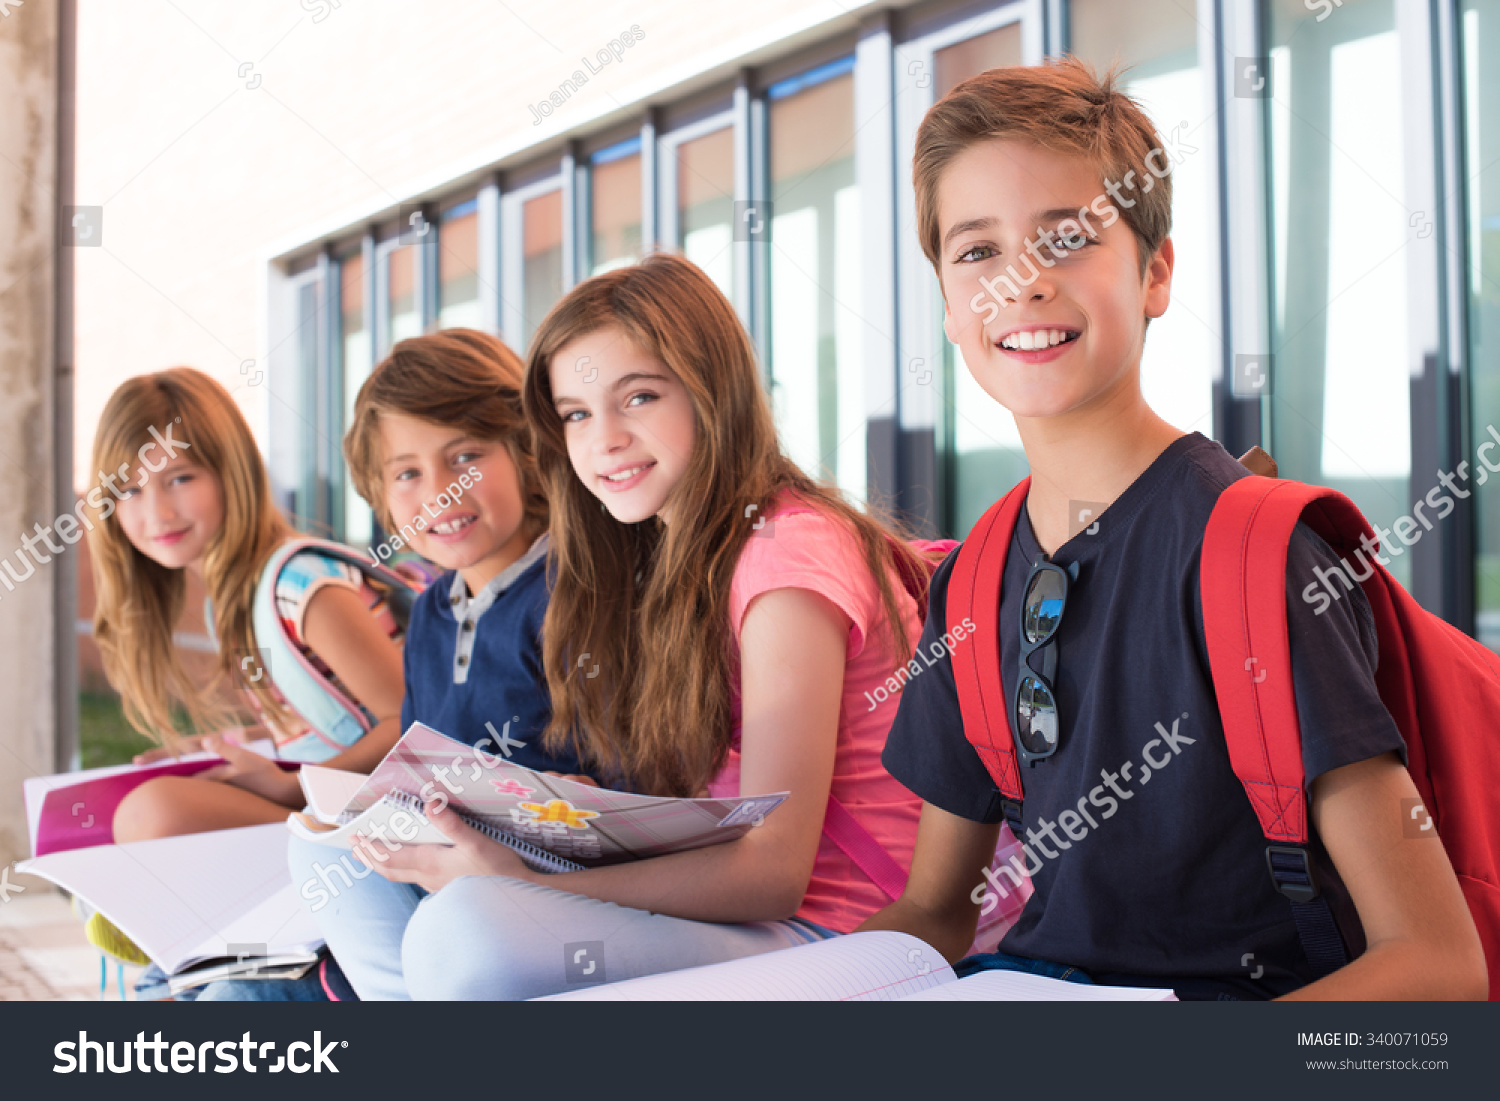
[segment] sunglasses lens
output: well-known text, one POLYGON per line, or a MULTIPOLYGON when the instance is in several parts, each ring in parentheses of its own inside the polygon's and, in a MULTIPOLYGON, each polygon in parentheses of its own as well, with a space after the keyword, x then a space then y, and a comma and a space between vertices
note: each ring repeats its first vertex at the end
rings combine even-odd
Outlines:
POLYGON ((1040 754, 1051 752, 1056 746, 1058 739, 1058 714, 1055 700, 1051 691, 1041 679, 1033 675, 1028 675, 1021 682, 1017 705, 1017 719, 1021 744, 1029 753, 1040 754))
POLYGON ((1025 595, 1023 609, 1023 626, 1027 643, 1040 644, 1049 638, 1056 630, 1062 614, 1065 595, 1063 577, 1060 571, 1048 569, 1037 572, 1032 578, 1025 595))

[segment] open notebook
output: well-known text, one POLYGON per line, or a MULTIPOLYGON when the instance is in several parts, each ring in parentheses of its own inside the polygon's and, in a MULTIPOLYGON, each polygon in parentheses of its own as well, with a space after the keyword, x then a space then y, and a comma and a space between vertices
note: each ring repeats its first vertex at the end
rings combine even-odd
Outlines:
POLYGON ((582 988, 540 1000, 656 1001, 1174 1001, 1172 990, 1086 985, 1015 972, 988 971, 960 979, 937 951, 917 937, 891 930, 858 933, 732 961, 582 988))
MULTIPOLYGON (((103 845, 52 853, 17 865, 17 871, 46 878, 95 907, 169 975, 180 977, 203 968, 216 968, 215 978, 272 969, 291 969, 314 962, 324 941, 312 915, 297 896, 288 871, 285 829, 275 823, 146 841, 103 845)), ((179 980, 174 989, 193 984, 179 980)))
POLYGON ((348 848, 354 834, 389 838, 403 844, 450 843, 422 812, 423 794, 442 793, 463 819, 519 852, 535 869, 552 872, 615 863, 724 843, 744 835, 786 799, 788 792, 752 797, 690 799, 647 796, 601 788, 534 771, 451 738, 420 723, 414 723, 368 777, 317 766, 304 766, 299 775, 310 810, 288 818, 288 828, 308 840, 348 848))

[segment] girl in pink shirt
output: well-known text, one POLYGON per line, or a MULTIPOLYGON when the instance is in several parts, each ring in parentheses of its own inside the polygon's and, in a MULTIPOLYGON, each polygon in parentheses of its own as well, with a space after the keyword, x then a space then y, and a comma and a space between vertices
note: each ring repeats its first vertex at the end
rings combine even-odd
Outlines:
POLYGON ((647 793, 678 796, 792 792, 789 799, 750 833, 730 843, 623 864, 548 876, 530 872, 513 852, 432 807, 454 847, 411 846, 367 860, 380 874, 430 890, 408 925, 402 951, 405 986, 415 998, 518 998, 745 956, 849 931, 886 903, 910 863, 920 804, 879 762, 898 698, 880 687, 908 664, 921 628, 930 563, 888 529, 800 471, 781 451, 752 346, 730 305, 706 275, 681 257, 659 254, 584 282, 555 307, 534 338, 523 396, 552 510, 552 595, 541 635, 554 716, 547 740, 574 746, 591 771, 647 793), (558 957, 559 943, 579 949, 596 968, 558 957))

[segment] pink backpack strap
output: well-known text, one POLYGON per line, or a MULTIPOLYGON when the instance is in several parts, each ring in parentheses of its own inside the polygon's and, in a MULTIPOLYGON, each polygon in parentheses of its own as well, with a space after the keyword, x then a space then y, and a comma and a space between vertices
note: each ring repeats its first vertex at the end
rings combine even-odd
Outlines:
POLYGON ((823 832, 854 864, 892 900, 899 899, 904 890, 908 875, 883 847, 841 802, 830 795, 824 822, 823 832))

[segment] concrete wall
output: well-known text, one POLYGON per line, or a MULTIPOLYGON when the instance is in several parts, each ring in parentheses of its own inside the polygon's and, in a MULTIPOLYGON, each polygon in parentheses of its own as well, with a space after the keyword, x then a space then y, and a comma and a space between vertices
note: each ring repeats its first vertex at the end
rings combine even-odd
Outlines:
POLYGON ((56 231, 58 5, 37 2, 13 9, 0 20, 0 552, 21 579, 0 585, 0 870, 30 853, 20 793, 23 778, 55 771, 54 600, 59 569, 55 560, 39 565, 20 548, 20 538, 37 524, 49 525, 57 514, 54 468, 54 354, 56 231))

